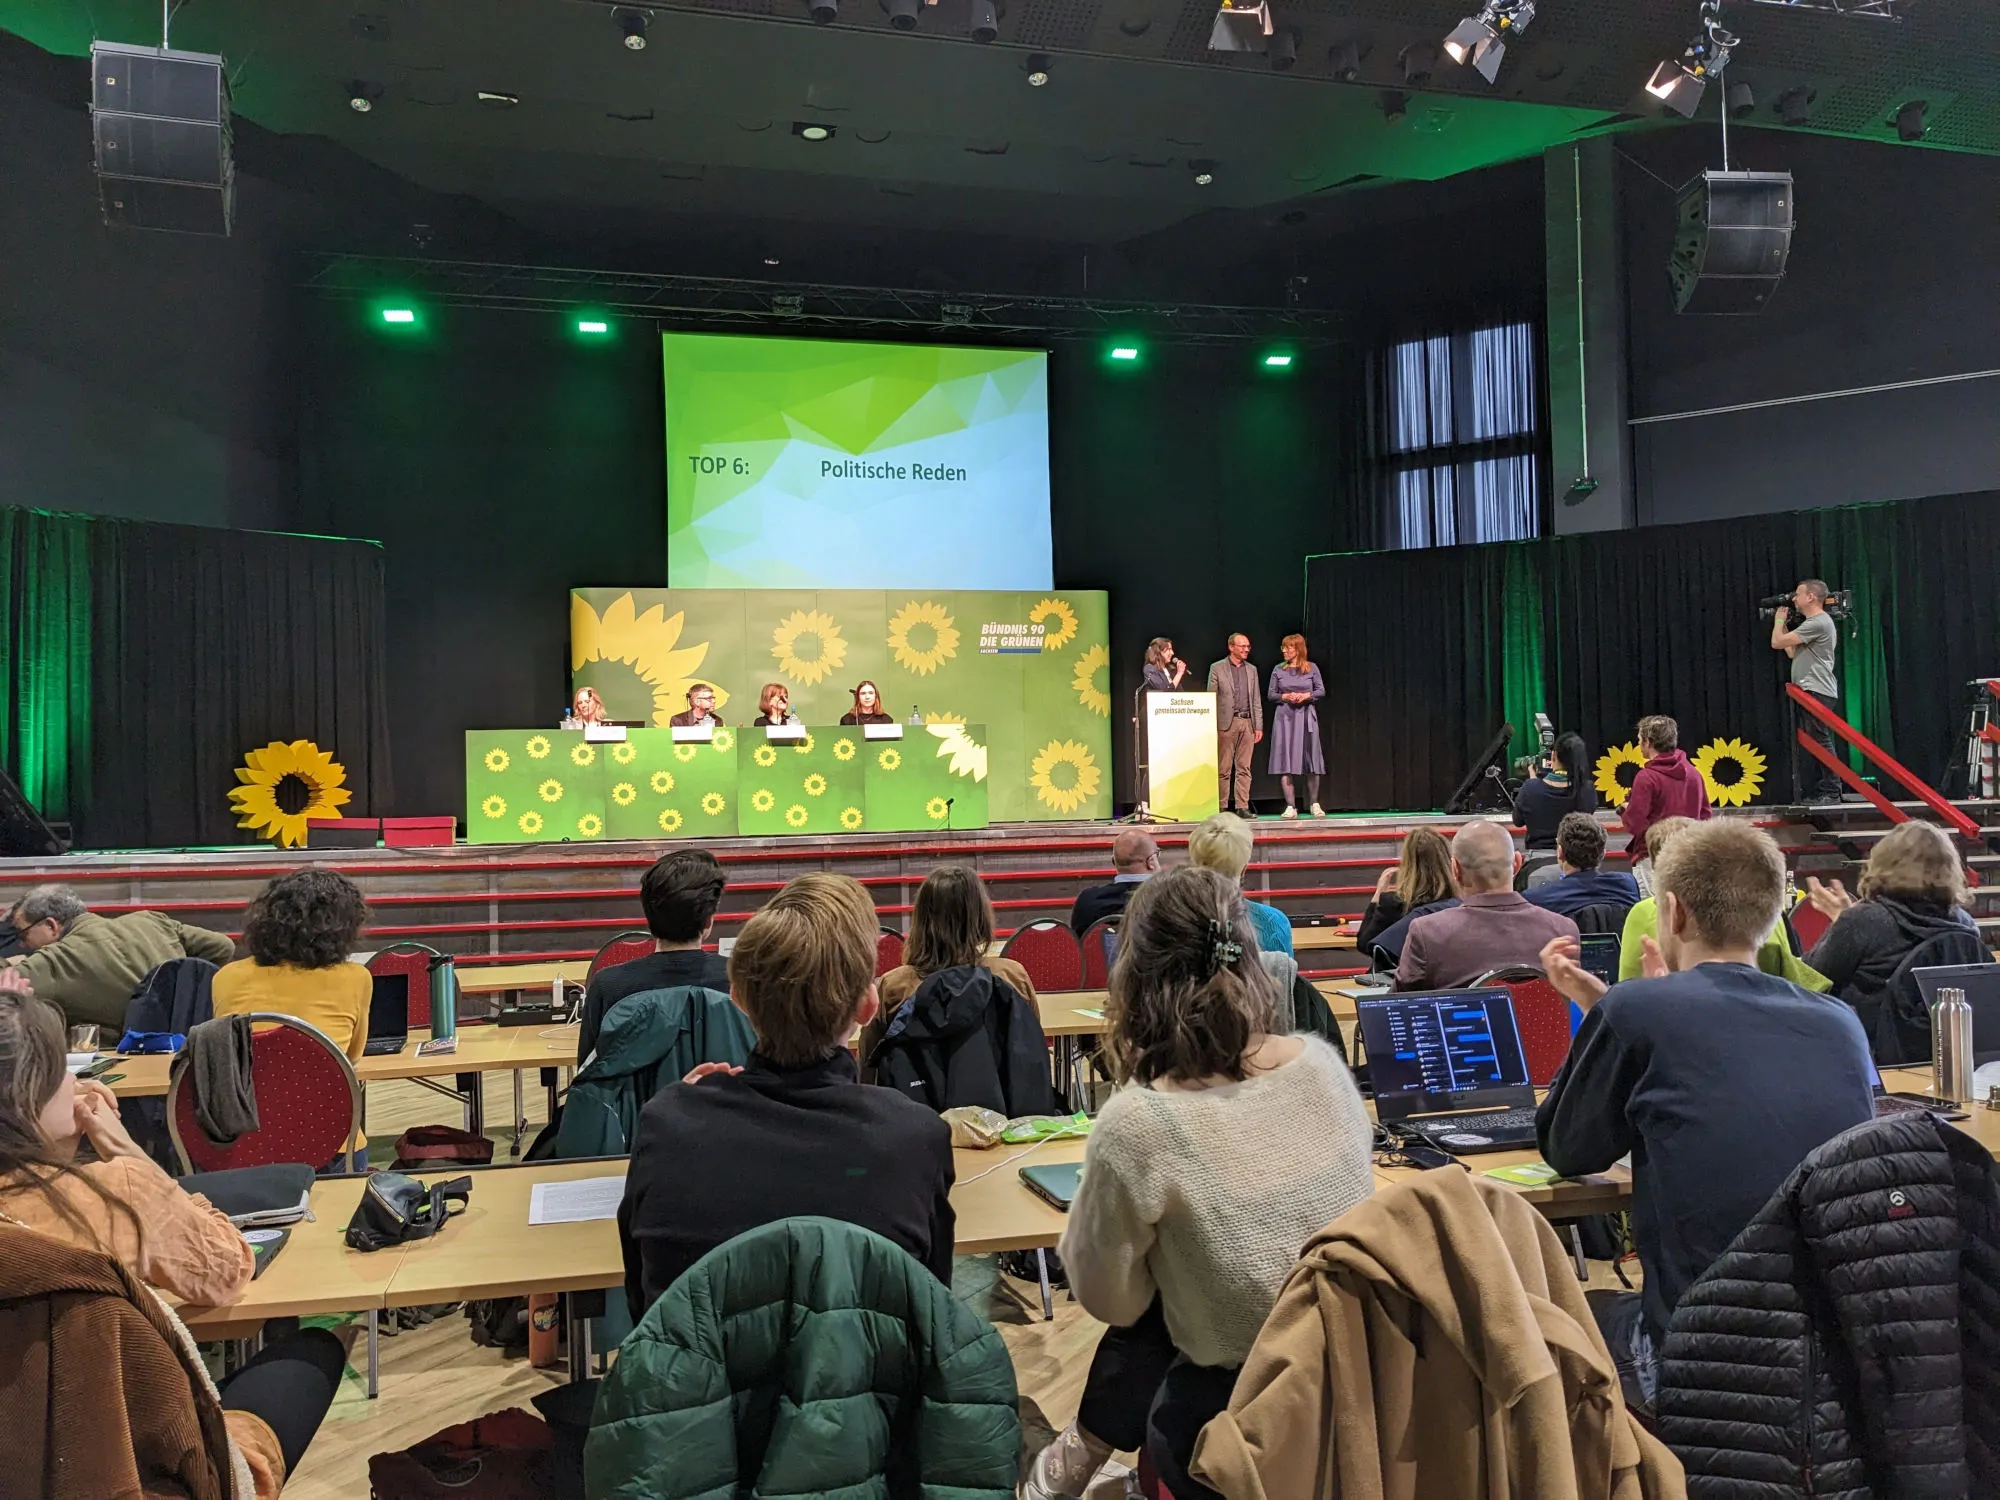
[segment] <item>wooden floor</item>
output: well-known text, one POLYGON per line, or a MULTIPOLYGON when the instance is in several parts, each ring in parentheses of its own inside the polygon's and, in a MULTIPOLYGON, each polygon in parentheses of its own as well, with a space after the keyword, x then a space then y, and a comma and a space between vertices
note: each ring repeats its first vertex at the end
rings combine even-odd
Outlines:
MULTIPOLYGON (((361 1377, 351 1368, 327 1420, 286 1487, 287 1500, 345 1500, 368 1493, 367 1465, 372 1454, 402 1450, 446 1426, 513 1406, 532 1412, 531 1397, 567 1378, 562 1367, 546 1371, 471 1342, 465 1317, 455 1312, 431 1324, 381 1340, 380 1398, 368 1401, 361 1377)), ((953 1290, 998 1327, 1012 1355, 1021 1396, 1025 1443, 1032 1452, 1073 1418, 1102 1325, 1059 1292, 1054 1322, 1041 1320, 1034 1286, 1002 1277, 990 1257, 961 1257, 953 1290)), ((415 1123, 460 1123, 448 1101, 412 1083, 371 1084, 367 1124, 375 1163, 388 1164, 397 1134, 415 1123)), ((513 1086, 503 1075, 487 1075, 486 1116, 499 1163, 508 1159, 513 1086)), ((522 1148, 545 1120, 545 1097, 528 1074, 523 1096, 528 1125, 522 1148)), ((1109 1476, 1094 1487, 1091 1500, 1114 1500, 1122 1488, 1109 1476)), ((1608 1264, 1592 1262, 1591 1286, 1617 1286, 1608 1264)))

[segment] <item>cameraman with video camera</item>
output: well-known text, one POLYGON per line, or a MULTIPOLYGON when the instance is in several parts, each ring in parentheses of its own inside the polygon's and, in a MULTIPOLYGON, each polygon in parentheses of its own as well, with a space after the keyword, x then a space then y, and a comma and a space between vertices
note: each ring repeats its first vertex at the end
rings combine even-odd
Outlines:
MULTIPOLYGON (((1839 690, 1835 667, 1838 633, 1834 619, 1827 613, 1828 585, 1818 578, 1800 582, 1791 595, 1790 605, 1779 603, 1773 608, 1771 648, 1785 651, 1790 659, 1790 680, 1835 713, 1839 713, 1839 690), (1790 625, 1790 609, 1795 607, 1800 615, 1795 628, 1790 625)), ((1800 750, 1795 742, 1792 748, 1794 796, 1804 801, 1839 801, 1843 785, 1830 769, 1824 767, 1811 797, 1804 792, 1800 750)), ((1831 753, 1836 749, 1832 733, 1819 719, 1793 703, 1795 721, 1831 753)))

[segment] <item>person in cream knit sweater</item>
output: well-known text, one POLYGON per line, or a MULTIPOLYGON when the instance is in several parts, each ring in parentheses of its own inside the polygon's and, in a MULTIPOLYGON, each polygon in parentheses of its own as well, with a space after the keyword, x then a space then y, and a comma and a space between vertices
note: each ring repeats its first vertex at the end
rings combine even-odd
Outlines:
POLYGON ((1212 870, 1184 867, 1157 876, 1134 892, 1110 983, 1108 1054, 1124 1087, 1107 1103, 1093 1129, 1060 1251, 1076 1299, 1109 1326, 1093 1360, 1077 1421, 1037 1458, 1023 1492, 1031 1500, 1081 1496, 1110 1452, 1145 1445, 1176 1500, 1200 1500, 1213 1492, 1188 1477, 1187 1463, 1202 1425, 1226 1406, 1237 1373, 1307 1239, 1372 1192, 1372 1129, 1346 1064, 1324 1041, 1285 1035, 1285 1000, 1265 973, 1243 897, 1234 882, 1212 870))

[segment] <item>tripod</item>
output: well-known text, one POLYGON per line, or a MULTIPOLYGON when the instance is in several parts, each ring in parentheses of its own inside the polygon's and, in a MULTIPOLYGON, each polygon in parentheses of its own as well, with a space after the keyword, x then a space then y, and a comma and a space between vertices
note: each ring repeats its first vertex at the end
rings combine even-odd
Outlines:
POLYGON ((1955 781, 1963 790, 1955 794, 1967 798, 1993 798, 2000 789, 2000 678, 1981 678, 1965 684, 1973 691, 1966 715, 1965 728, 1939 785, 1944 795, 1952 798, 1955 781))

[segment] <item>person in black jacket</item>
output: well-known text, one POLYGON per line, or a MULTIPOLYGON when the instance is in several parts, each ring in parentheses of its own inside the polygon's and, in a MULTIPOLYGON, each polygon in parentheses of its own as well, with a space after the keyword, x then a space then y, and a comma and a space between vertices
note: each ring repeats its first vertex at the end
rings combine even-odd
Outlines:
POLYGON ((1629 1153, 1633 1180, 1632 1227, 1644 1278, 1642 1294, 1600 1300, 1596 1308, 1611 1352, 1631 1371, 1642 1408, 1653 1400, 1658 1351, 1678 1301, 1807 1154, 1836 1134, 1873 1117, 1874 1066, 1853 1010, 1758 969, 1758 946, 1777 921, 1788 878, 1782 853, 1771 837, 1739 820, 1717 820, 1683 831, 1661 852, 1656 871, 1660 937, 1647 940, 1646 977, 1610 988, 1579 966, 1574 940, 1557 938, 1543 951, 1542 965, 1557 988, 1587 1012, 1567 1059, 1537 1112, 1537 1139, 1544 1160, 1565 1177, 1603 1172, 1629 1153))
POLYGON ((1897 826, 1876 844, 1858 884, 1859 901, 1836 879, 1827 885, 1808 877, 1809 898, 1816 909, 1834 920, 1805 961, 1829 980, 1833 991, 1856 1009, 1881 1065, 1927 1061, 1931 1053, 1927 1006, 1909 973, 1913 956, 1926 964, 1974 964, 1994 961, 1968 911, 1971 897, 1957 852, 1945 830, 1929 823, 1909 822, 1897 826))
POLYGON ((989 968, 976 964, 945 968, 927 976, 896 1012, 869 1058, 876 1082, 938 1111, 964 1106, 988 1107, 1009 1118, 1050 1113, 1055 1107, 1045 1039, 1035 1007, 989 968))
POLYGON ((1570 813, 1594 813, 1597 801, 1590 774, 1587 748, 1579 735, 1567 731, 1556 740, 1551 759, 1537 763, 1533 773, 1514 796, 1515 817, 1525 830, 1524 847, 1529 853, 1554 851, 1558 846, 1557 831, 1562 818, 1570 813))
POLYGON ((1813 1151, 1682 1299, 1665 1341, 1657 1406, 1660 1435, 1683 1461, 1693 1500, 1770 1500, 1774 1497, 2000 1496, 2000 1339, 1995 1336, 1993 1309, 2000 1306, 2000 1173, 1981 1143, 1923 1112, 1909 1112, 1863 1123, 1813 1151))
POLYGON ((1080 937, 1096 920, 1122 915, 1133 891, 1142 883, 1160 870, 1158 845, 1149 833, 1137 828, 1125 828, 1118 833, 1111 848, 1115 875, 1110 883, 1085 888, 1075 898, 1069 920, 1072 929, 1080 937))
POLYGON ((1404 837, 1398 864, 1384 869, 1377 879, 1374 896, 1362 914, 1356 934, 1357 951, 1365 954, 1382 945, 1394 956, 1400 956, 1400 934, 1392 948, 1382 942, 1382 935, 1417 914, 1443 909, 1456 902, 1458 893, 1452 870, 1449 844, 1434 828, 1420 826, 1410 829, 1404 837))
POLYGON ((628 1302, 635 1324, 663 1291, 707 1251, 752 1228, 794 1216, 824 1216, 860 1225, 901 1245, 949 1286, 956 1226, 949 1196, 955 1176, 949 1129, 934 1113, 885 1089, 862 1086, 846 1040, 874 1015, 877 916, 866 891, 852 877, 816 871, 793 879, 746 923, 729 960, 731 993, 759 1035, 747 1066, 701 1063, 682 1083, 661 1088, 642 1110, 618 1216, 628 1302))
POLYGON ((648 930, 655 941, 656 953, 602 969, 589 980, 580 1019, 577 1057, 586 1061, 594 1051, 603 1016, 620 1000, 645 991, 696 985, 727 993, 729 985, 726 961, 705 948, 726 883, 721 865, 708 850, 689 846, 671 851, 657 860, 641 882, 640 897, 648 930))

